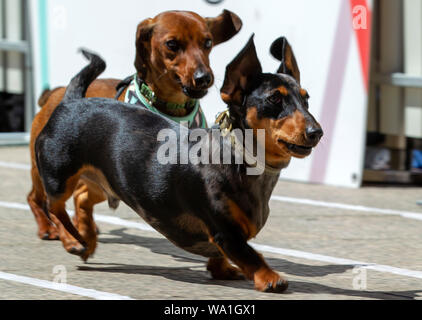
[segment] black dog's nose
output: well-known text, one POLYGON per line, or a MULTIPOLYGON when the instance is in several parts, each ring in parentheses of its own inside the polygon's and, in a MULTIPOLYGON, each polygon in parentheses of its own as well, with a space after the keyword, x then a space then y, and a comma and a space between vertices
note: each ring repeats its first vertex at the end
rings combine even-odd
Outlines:
POLYGON ((309 142, 316 145, 319 142, 323 135, 323 131, 320 126, 310 126, 306 128, 306 137, 309 142))
POLYGON ((207 88, 209 87, 212 81, 212 75, 208 72, 202 69, 197 69, 199 70, 196 70, 193 76, 194 81, 195 83, 195 87, 202 89, 207 88))

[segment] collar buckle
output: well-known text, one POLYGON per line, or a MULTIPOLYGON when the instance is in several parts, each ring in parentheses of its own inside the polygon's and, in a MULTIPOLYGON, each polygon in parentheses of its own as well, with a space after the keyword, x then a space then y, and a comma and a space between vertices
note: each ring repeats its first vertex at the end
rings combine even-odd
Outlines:
POLYGON ((230 115, 229 110, 227 110, 220 113, 216 116, 216 119, 215 124, 218 125, 223 137, 227 136, 232 130, 233 128, 232 124, 230 120, 230 115))

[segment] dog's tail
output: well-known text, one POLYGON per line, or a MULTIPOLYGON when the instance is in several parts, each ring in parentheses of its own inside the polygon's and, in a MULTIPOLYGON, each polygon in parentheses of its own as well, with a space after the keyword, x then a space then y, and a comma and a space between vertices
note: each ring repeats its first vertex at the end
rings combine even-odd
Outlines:
POLYGON ((68 100, 75 99, 79 99, 85 97, 86 92, 89 86, 106 68, 106 64, 104 60, 97 55, 84 49, 79 49, 85 57, 91 63, 81 70, 70 82, 67 88, 63 101, 68 100))
POLYGON ((52 93, 53 92, 49 89, 45 89, 42 93, 39 99, 38 100, 38 106, 42 108, 47 102, 52 93))

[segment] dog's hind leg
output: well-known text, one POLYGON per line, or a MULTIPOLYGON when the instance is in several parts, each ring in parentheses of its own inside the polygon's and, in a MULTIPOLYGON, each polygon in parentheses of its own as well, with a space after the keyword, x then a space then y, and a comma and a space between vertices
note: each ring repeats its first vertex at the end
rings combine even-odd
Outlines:
POLYGON ((42 183, 39 176, 37 168, 34 166, 31 170, 31 174, 33 186, 30 192, 27 197, 27 201, 32 211, 38 226, 38 237, 43 240, 58 240, 59 238, 58 231, 55 225, 49 219, 45 210, 47 205, 46 202, 46 197, 42 183))
POLYGON ((61 194, 56 196, 47 193, 47 203, 50 216, 53 221, 58 227, 60 240, 61 240, 64 247, 69 253, 84 257, 87 249, 87 243, 73 224, 65 208, 66 201, 71 197, 79 179, 79 174, 67 179, 65 191, 61 194))
POLYGON ((74 223, 82 237, 84 238, 87 244, 87 251, 80 257, 85 261, 94 253, 97 245, 97 239, 98 229, 94 221, 93 214, 93 209, 95 205, 106 200, 104 193, 99 187, 91 183, 80 180, 73 195, 74 199, 75 210, 74 223))

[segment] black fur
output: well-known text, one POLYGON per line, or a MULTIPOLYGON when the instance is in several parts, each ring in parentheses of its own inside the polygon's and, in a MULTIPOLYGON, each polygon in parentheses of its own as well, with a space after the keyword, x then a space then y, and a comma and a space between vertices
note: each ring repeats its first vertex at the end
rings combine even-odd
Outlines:
POLYGON ((66 91, 65 95, 63 99, 64 101, 72 99, 79 99, 84 98, 87 90, 89 86, 106 68, 106 64, 103 59, 96 55, 84 49, 80 49, 80 51, 84 56, 84 57, 90 61, 90 64, 86 67, 76 76, 72 79, 66 91))

